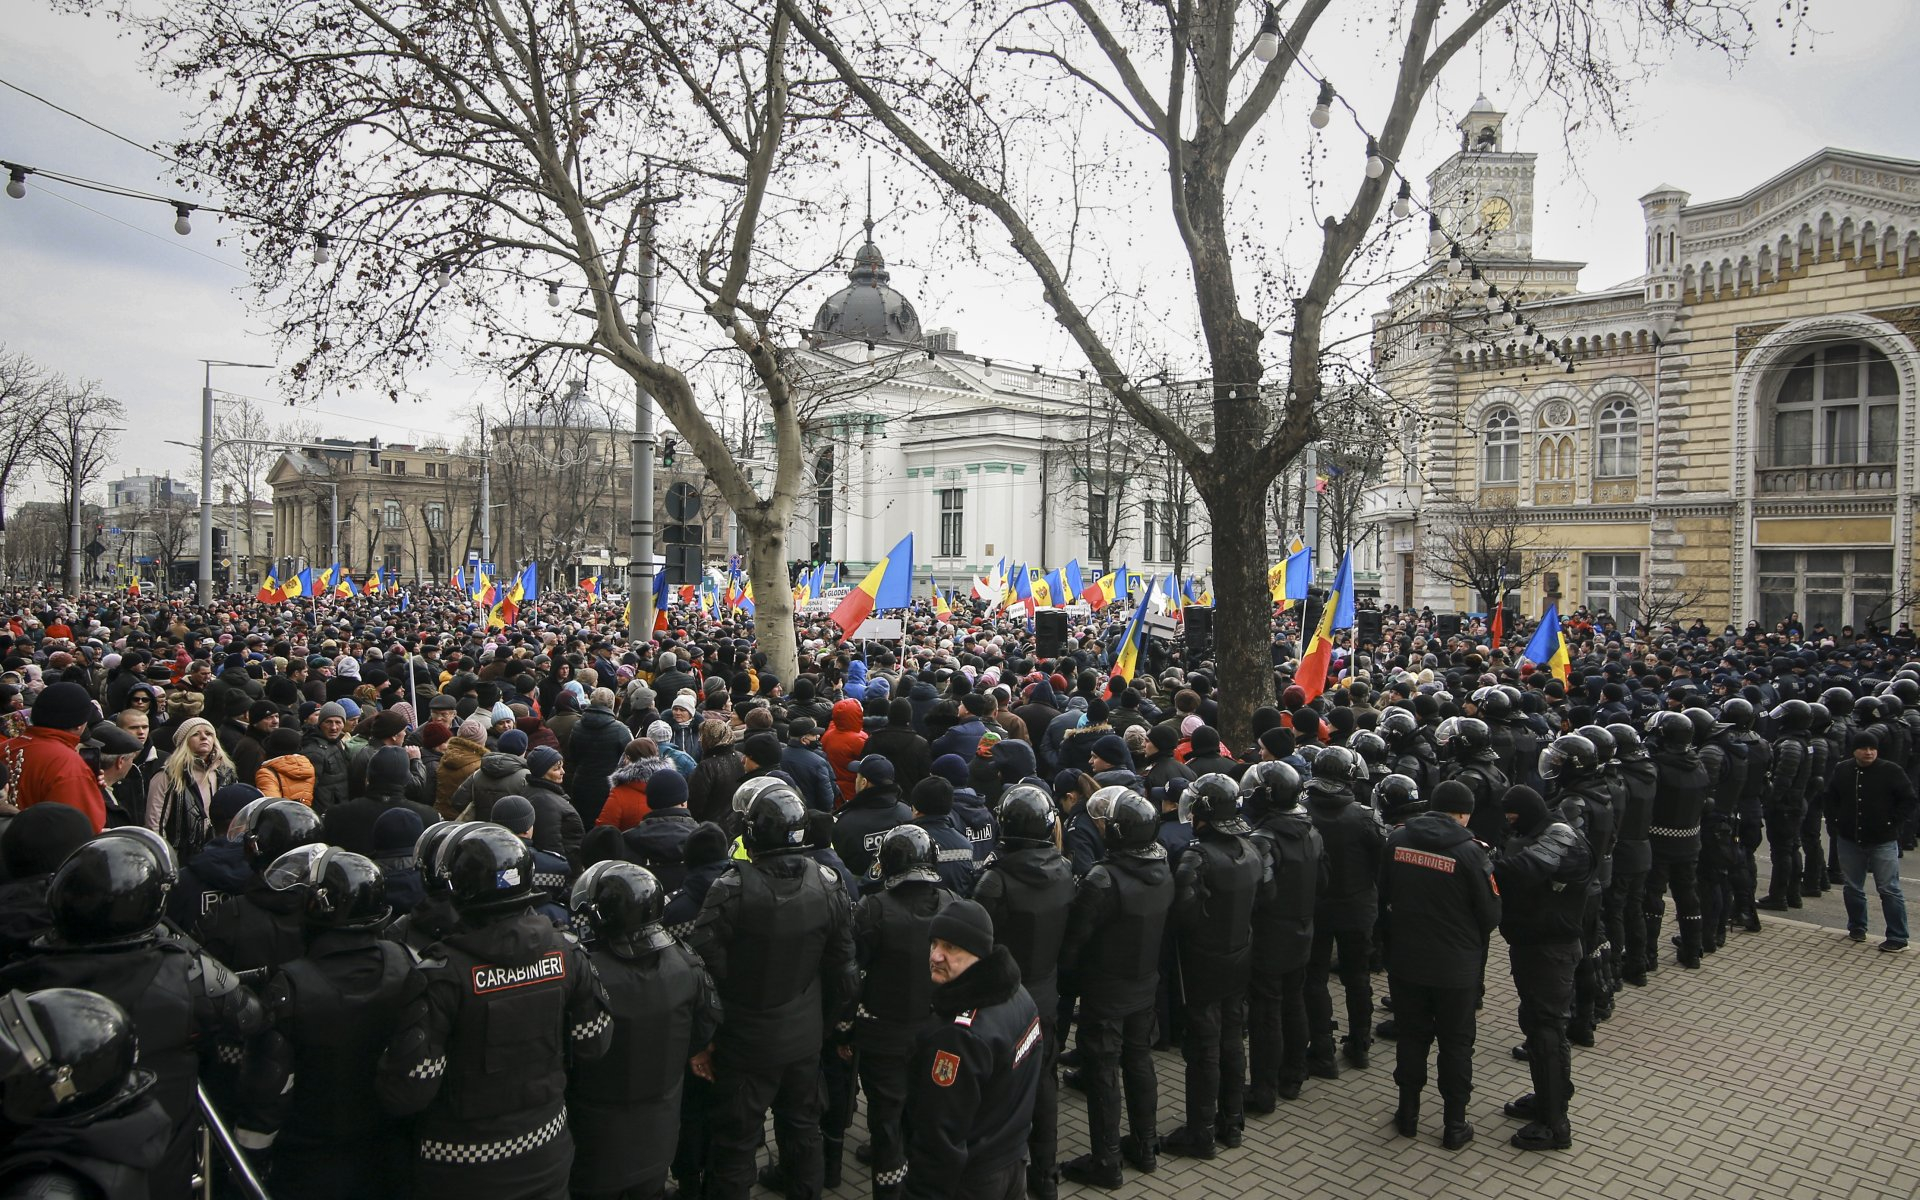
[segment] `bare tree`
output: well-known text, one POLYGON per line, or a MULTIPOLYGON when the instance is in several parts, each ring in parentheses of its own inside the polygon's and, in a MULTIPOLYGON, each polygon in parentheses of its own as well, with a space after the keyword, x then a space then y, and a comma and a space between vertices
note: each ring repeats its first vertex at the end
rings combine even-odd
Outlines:
POLYGON ((1894 624, 1896 620, 1920 605, 1920 588, 1910 587, 1897 590, 1875 602, 1862 616, 1861 632, 1867 632, 1885 629, 1894 624))
POLYGON ((7 489, 15 472, 33 451, 38 440, 38 432, 50 408, 58 381, 26 354, 0 349, 0 549, 5 546, 6 530, 4 512, 7 489))
POLYGON ((69 512, 64 502, 34 501, 19 505, 12 516, 10 536, 6 547, 8 575, 40 580, 56 578, 61 574, 69 523, 69 512))
POLYGON ((1064 447, 1067 465, 1083 510, 1088 560, 1096 574, 1118 568, 1115 551, 1131 521, 1143 512, 1144 463, 1151 443, 1108 390, 1088 388, 1080 416, 1075 420, 1076 434, 1064 447))
POLYGON ((66 564, 62 582, 64 592, 77 596, 82 586, 82 501, 84 488, 100 476, 122 429, 115 423, 125 419, 125 410, 120 401, 107 395, 97 381, 83 380, 76 384, 62 381, 53 391, 44 423, 38 427, 37 449, 49 479, 60 487, 66 499, 69 521, 66 564))
POLYGON ((132 544, 151 547, 156 568, 158 581, 163 590, 170 590, 174 585, 174 566, 183 557, 198 531, 198 509, 181 498, 176 498, 170 493, 155 495, 152 503, 135 511, 134 519, 141 534, 132 544))
POLYGON ((1535 523, 1531 513, 1512 500, 1490 500, 1479 497, 1452 497, 1428 503, 1429 529, 1423 540, 1423 566, 1435 579, 1468 589, 1489 613, 1498 606, 1504 591, 1525 590, 1530 584, 1557 570, 1566 559, 1566 552, 1544 528, 1535 523))
MULTIPOLYGON (((777 341, 792 291, 826 265, 808 250, 815 205, 783 198, 774 182, 827 156, 814 127, 842 116, 821 84, 789 74, 787 14, 742 0, 667 6, 643 0, 535 0, 419 8, 356 0, 259 5, 253 0, 175 0, 160 18, 141 22, 161 76, 200 98, 201 126, 173 151, 228 196, 249 239, 257 290, 275 297, 283 340, 312 350, 290 373, 299 387, 377 385, 398 398, 412 369, 443 351, 472 348, 470 357, 519 373, 555 372, 582 353, 612 364, 653 396, 740 520, 758 602, 759 641, 779 674, 795 673, 796 649, 785 577, 785 537, 801 488, 801 429, 777 341), (774 472, 752 482, 681 367, 718 355, 746 362, 766 394, 774 472), (640 312, 634 298, 663 276, 678 290, 640 312)), ((650 616, 644 594, 632 610, 635 632, 650 616)))
POLYGON ((1632 613, 1615 612, 1608 614, 1617 622, 1624 624, 1630 621, 1643 631, 1653 632, 1676 626, 1680 617, 1700 604, 1705 596, 1705 589, 1689 585, 1682 577, 1656 574, 1649 581, 1645 589, 1632 602, 1632 613))
POLYGON ((1324 430, 1321 377, 1331 356, 1326 321, 1363 280, 1419 109, 1451 61, 1485 34, 1534 85, 1607 119, 1615 116, 1625 80, 1655 38, 1680 34, 1725 45, 1750 29, 1736 0, 1492 0, 1343 3, 1329 27, 1378 29, 1399 61, 1384 95, 1360 98, 1353 107, 1374 117, 1364 174, 1359 157, 1315 195, 1330 208, 1306 262, 1280 263, 1252 231, 1275 219, 1259 211, 1267 189, 1242 186, 1259 156, 1281 143, 1266 118, 1308 47, 1346 30, 1315 36, 1335 0, 1300 0, 1279 25, 1280 7, 1241 0, 1170 0, 1159 6, 1102 0, 984 0, 958 13, 949 5, 873 0, 779 0, 795 27, 898 149, 945 187, 957 206, 995 221, 1041 286, 1045 301, 1105 386, 1186 465, 1213 521, 1223 733, 1236 742, 1248 737, 1252 712, 1273 697, 1266 563, 1245 548, 1265 545, 1266 496, 1275 476, 1324 430), (1125 222, 1134 236, 1178 238, 1208 363, 1212 438, 1198 438, 1154 406, 1095 316, 1116 290, 1112 279, 1073 270, 1084 232, 1059 200, 1058 173, 1036 173, 1035 163, 1054 163, 1089 102, 1109 110, 1116 145, 1091 168, 1120 175, 1110 189, 1165 196, 1161 228, 1149 234, 1146 219, 1125 222), (1144 159, 1159 178, 1154 188, 1126 174, 1126 164, 1144 159), (1261 347, 1270 329, 1286 338, 1280 366, 1261 347))
MULTIPOLYGON (((278 447, 261 443, 275 439, 275 431, 258 407, 252 401, 236 401, 217 408, 214 426, 215 453, 213 463, 214 483, 231 492, 246 515, 242 523, 246 558, 258 557, 259 548, 255 545, 253 511, 256 502, 262 498, 266 473, 283 451, 278 447)), ((221 498, 218 493, 211 493, 209 497, 218 503, 221 498)))
POLYGON ((504 505, 505 543, 496 532, 496 559, 535 560, 551 569, 574 565, 587 545, 608 541, 616 524, 624 529, 625 511, 615 514, 616 498, 626 494, 616 483, 622 480, 629 434, 617 429, 615 412, 583 385, 567 387, 557 395, 519 396, 502 422, 496 424, 491 450, 494 494, 504 505))

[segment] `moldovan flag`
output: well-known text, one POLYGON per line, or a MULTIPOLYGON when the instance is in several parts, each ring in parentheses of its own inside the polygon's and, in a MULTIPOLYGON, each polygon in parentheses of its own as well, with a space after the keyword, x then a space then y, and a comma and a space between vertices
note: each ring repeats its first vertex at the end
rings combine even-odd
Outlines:
POLYGON ((1074 594, 1069 588, 1064 569, 1056 569, 1046 575, 1044 581, 1047 593, 1048 607, 1064 608, 1070 605, 1074 594))
POLYGON ((1496 649, 1500 646, 1504 636, 1504 604, 1495 608, 1489 629, 1490 647, 1496 649))
POLYGON ((1564 684, 1570 674, 1570 657, 1557 612, 1557 603, 1548 607, 1539 627, 1523 653, 1523 658, 1536 664, 1547 667, 1552 674, 1564 684))
POLYGON ((137 599, 141 593, 140 582, 138 576, 133 576, 129 581, 127 589, 127 593, 129 597, 137 599))
POLYGON ((878 562, 838 605, 829 618, 845 635, 849 635, 860 626, 875 609, 881 607, 904 607, 904 603, 887 603, 891 599, 910 596, 912 564, 912 535, 909 534, 878 562))
POLYGON ((943 594, 936 590, 933 599, 933 609, 937 618, 942 621, 952 621, 952 609, 943 594))
POLYGON ((669 583, 666 570, 663 566, 656 574, 653 581, 653 601, 655 609, 654 633, 664 632, 668 629, 669 583))
POLYGON ((590 599, 599 597, 599 581, 597 576, 587 576, 580 581, 580 588, 590 599))
POLYGON ((1352 623, 1353 568, 1350 551, 1343 559, 1333 585, 1333 594, 1329 595, 1322 609, 1319 623, 1295 673, 1294 684, 1302 688, 1309 703, 1324 691, 1332 653, 1332 633, 1340 627, 1337 623, 1342 607, 1347 608, 1347 625, 1352 623))
POLYGON ((1313 551, 1297 539, 1293 543, 1284 566, 1283 592, 1275 598, 1282 600, 1288 608, 1306 599, 1313 575, 1313 551))
MULTIPOLYGON (((1081 590, 1080 594, 1094 611, 1098 611, 1115 601, 1117 593, 1116 573, 1109 572, 1081 590)), ((1124 577, 1125 566, 1119 572, 1119 577, 1124 577)))
POLYGON ((451 586, 462 591, 464 593, 466 590, 463 568, 456 568, 452 575, 451 582, 451 586))
POLYGON ((259 588, 256 593, 256 601, 263 604, 271 604, 280 602, 286 599, 285 593, 281 591, 278 582, 270 568, 265 574, 259 588))
POLYGON ((1148 607, 1144 599, 1136 607, 1117 650, 1110 676, 1124 681, 1133 679, 1143 648, 1145 635, 1144 623, 1148 607))
POLYGON ((1063 607, 1071 604, 1074 597, 1081 595, 1087 586, 1084 579, 1082 570, 1077 558, 1068 562, 1062 570, 1065 584, 1064 593, 1056 593, 1057 603, 1063 607))
POLYGON ((285 596, 289 598, 296 598, 304 596, 312 597, 315 592, 315 585, 312 575, 311 568, 305 568, 292 577, 284 591, 285 596))

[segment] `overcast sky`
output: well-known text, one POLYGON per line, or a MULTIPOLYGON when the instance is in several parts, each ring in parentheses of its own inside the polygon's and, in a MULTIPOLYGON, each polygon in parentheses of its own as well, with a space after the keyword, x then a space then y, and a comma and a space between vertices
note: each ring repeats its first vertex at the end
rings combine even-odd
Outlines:
MULTIPOLYGON (((1920 4, 1910 0, 1826 0, 1813 6, 1814 37, 1794 54, 1772 20, 1778 0, 1754 0, 1759 27, 1754 52, 1739 68, 1710 53, 1681 52, 1634 94, 1628 134, 1583 137, 1570 163, 1558 113, 1518 111, 1511 119, 1507 148, 1539 153, 1535 253, 1586 262, 1585 287, 1602 288, 1636 276, 1642 261, 1639 196, 1664 182, 1688 190, 1697 202, 1744 192, 1827 145, 1920 160, 1920 75, 1911 64, 1920 42, 1920 4)), ((198 454, 163 442, 197 440, 202 357, 267 362, 294 358, 260 335, 261 322, 247 312, 241 247, 204 216, 183 239, 164 208, 31 181, 26 200, 0 199, 0 344, 66 374, 99 378, 130 412, 113 476, 137 470, 194 474, 198 454)), ((140 142, 164 142, 184 129, 179 103, 140 71, 137 50, 104 21, 44 12, 35 0, 12 0, 0 49, 0 77, 140 142)), ((901 218, 879 234, 897 286, 915 299, 927 327, 956 326, 963 349, 1015 361, 1070 367, 1083 365, 1043 310, 1030 278, 979 266, 927 260, 946 244, 929 217, 901 218)), ((0 87, 0 158, 163 192, 158 160, 7 88, 0 87)), ((448 367, 433 375, 431 399, 419 404, 334 400, 300 413, 331 434, 405 442, 445 437, 456 413, 501 394, 498 383, 448 367)), ((1450 129, 1493 68, 1464 55, 1429 106, 1405 166, 1416 182, 1453 150, 1450 129)), ((267 373, 226 369, 215 384, 267 402, 270 421, 284 418, 267 373)), ((1327 44, 1316 61, 1332 76, 1372 69, 1363 56, 1350 66, 1327 44)), ((876 189, 883 197, 917 183, 877 166, 876 189)), ((838 280, 799 302, 807 314, 838 280)), ((49 490, 38 485, 14 490, 16 498, 49 490)))

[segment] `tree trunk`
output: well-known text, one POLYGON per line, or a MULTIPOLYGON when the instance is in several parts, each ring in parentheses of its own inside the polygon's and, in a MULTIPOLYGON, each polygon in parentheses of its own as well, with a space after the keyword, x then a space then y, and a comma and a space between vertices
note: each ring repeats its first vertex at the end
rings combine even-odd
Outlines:
POLYGON ((1265 549, 1265 492, 1270 481, 1251 472, 1226 470, 1202 490, 1211 522, 1214 584, 1214 659, 1218 669, 1216 696, 1219 708, 1219 727, 1227 746, 1237 752, 1252 740, 1252 715, 1257 708, 1273 703, 1272 616, 1265 549))
POLYGON ((747 570, 754 594, 754 629, 757 648, 767 655, 767 667, 789 690, 798 675, 793 596, 787 572, 786 520, 776 519, 778 513, 753 509, 739 512, 739 525, 747 540, 747 570))

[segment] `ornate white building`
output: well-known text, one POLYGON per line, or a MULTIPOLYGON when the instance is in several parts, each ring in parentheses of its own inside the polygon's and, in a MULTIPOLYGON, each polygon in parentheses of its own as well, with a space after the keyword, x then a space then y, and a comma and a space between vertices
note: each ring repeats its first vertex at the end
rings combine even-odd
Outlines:
POLYGON ((1449 272, 1447 240, 1437 239, 1427 268, 1376 317, 1375 355, 1391 393, 1417 416, 1366 515, 1381 530, 1385 600, 1457 611, 1479 605, 1418 566, 1440 510, 1451 504, 1517 503, 1529 523, 1545 530, 1560 564, 1519 602, 1532 615, 1551 597, 1629 617, 1649 589, 1698 595, 1686 613, 1719 623, 1775 625, 1790 614, 1830 627, 1899 619, 1917 576, 1913 522, 1920 477, 1920 163, 1827 148, 1735 197, 1698 203, 1677 187, 1657 186, 1640 199, 1646 226, 1644 275, 1603 292, 1578 291, 1580 264, 1533 255, 1533 157, 1506 149, 1502 114, 1482 99, 1462 121, 1462 148, 1430 177, 1446 230, 1479 270, 1449 272), (1481 316, 1487 282, 1519 298, 1513 325, 1481 316), (1549 342, 1565 351, 1570 363, 1542 353, 1549 342))
POLYGON ((845 563, 850 572, 877 560, 910 531, 915 541, 916 588, 961 586, 1003 561, 1053 569, 1077 558, 1087 579, 1123 563, 1142 572, 1204 573, 1211 561, 1203 505, 1161 451, 1124 416, 1115 421, 1105 392, 1083 378, 962 351, 952 329, 925 330, 911 301, 894 288, 868 221, 868 239, 855 256, 846 287, 822 303, 796 367, 814 382, 803 404, 812 495, 789 534, 793 557, 845 563))

